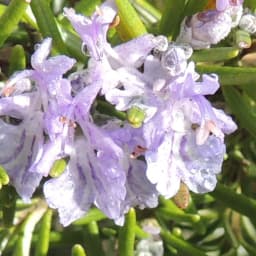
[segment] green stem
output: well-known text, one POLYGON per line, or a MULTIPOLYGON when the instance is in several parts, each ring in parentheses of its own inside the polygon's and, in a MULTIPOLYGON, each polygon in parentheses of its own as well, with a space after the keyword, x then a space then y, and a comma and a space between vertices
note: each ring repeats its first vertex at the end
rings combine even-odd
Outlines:
POLYGON ((119 255, 122 256, 130 256, 134 255, 134 248, 135 236, 136 218, 136 214, 134 209, 132 207, 129 212, 127 214, 125 218, 125 222, 124 226, 120 229, 119 240, 119 255))
POLYGON ((65 54, 67 51, 66 47, 62 39, 58 28, 56 22, 55 18, 51 9, 47 1, 43 0, 32 0, 31 5, 32 10, 34 14, 41 33, 45 37, 49 37, 53 38, 53 45, 54 47, 57 51, 65 54))
POLYGON ((5 41, 14 30, 22 17, 26 9, 29 4, 29 1, 21 0, 12 0, 11 2, 6 9, 4 13, 0 18, 0 32, 1 30, 0 37, 0 46, 2 46, 5 41))
POLYGON ((97 100, 97 110, 100 112, 104 114, 108 114, 108 115, 117 117, 118 118, 123 121, 126 120, 126 116, 127 117, 125 112, 119 111, 115 109, 115 107, 107 102, 101 100, 97 100))

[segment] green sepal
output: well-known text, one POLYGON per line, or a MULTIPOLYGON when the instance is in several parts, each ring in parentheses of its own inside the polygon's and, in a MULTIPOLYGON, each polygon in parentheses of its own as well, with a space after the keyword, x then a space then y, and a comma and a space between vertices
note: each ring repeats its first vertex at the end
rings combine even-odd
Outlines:
POLYGON ((66 164, 67 165, 65 160, 63 159, 58 159, 60 160, 56 160, 53 165, 49 173, 50 176, 54 178, 58 177, 63 173, 66 168, 66 164))
POLYGON ((126 41, 137 37, 147 33, 147 31, 145 27, 134 8, 129 1, 130 0, 115 0, 118 10, 118 14, 120 18, 120 23, 116 28, 119 35, 122 39, 122 40, 126 41))
POLYGON ((0 167, 0 185, 7 185, 9 182, 9 177, 5 169, 1 166, 0 167))
POLYGON ((246 129, 255 137, 256 137, 256 117, 254 109, 250 106, 249 101, 246 97, 239 93, 239 92, 236 88, 232 87, 222 87, 223 94, 229 106, 236 117, 240 122, 241 126, 242 126, 246 129))
POLYGON ((237 30, 235 33, 235 42, 237 46, 238 47, 242 49, 246 48, 250 48, 252 44, 252 40, 250 34, 247 32, 243 30, 237 30))
POLYGON ((72 251, 71 255, 74 256, 86 256, 86 254, 82 246, 78 244, 76 244, 72 247, 72 251))

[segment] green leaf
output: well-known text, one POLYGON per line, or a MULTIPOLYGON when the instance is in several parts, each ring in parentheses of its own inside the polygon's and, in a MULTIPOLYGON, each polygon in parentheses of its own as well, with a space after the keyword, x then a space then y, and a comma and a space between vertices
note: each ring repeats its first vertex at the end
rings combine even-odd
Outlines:
POLYGON ((18 45, 14 46, 11 53, 9 69, 9 75, 13 74, 15 71, 22 70, 26 68, 26 55, 24 49, 21 45, 18 45))
POLYGON ((116 4, 118 8, 118 14, 120 18, 120 23, 116 28, 118 33, 123 40, 129 40, 137 37, 147 33, 147 31, 144 25, 140 19, 137 13, 133 7, 130 3, 129 0, 115 0, 116 4))
POLYGON ((74 222, 73 225, 77 225, 78 226, 83 225, 87 225, 93 221, 97 221, 102 220, 107 218, 106 215, 103 214, 100 210, 96 208, 93 208, 89 210, 84 217, 81 218, 74 222))
POLYGON ((166 230, 162 230, 161 233, 161 235, 165 242, 172 247, 173 247, 177 250, 179 254, 177 255, 188 256, 206 256, 206 253, 205 253, 199 249, 193 246, 189 243, 182 239, 172 234, 168 231, 166 230))
POLYGON ((104 252, 102 248, 102 245, 99 234, 99 229, 98 225, 96 221, 91 221, 88 225, 84 227, 84 232, 85 230, 84 236, 86 253, 87 251, 88 255, 99 255, 104 256, 104 252))
POLYGON ((40 205, 35 209, 31 212, 22 224, 17 242, 15 248, 15 249, 12 255, 15 256, 30 256, 30 249, 32 240, 32 236, 35 226, 39 221, 41 219, 47 208, 45 207, 47 207, 42 201, 42 204, 40 205))
POLYGON ((252 10, 254 11, 256 8, 256 1, 254 0, 245 0, 244 2, 244 6, 247 7, 248 7, 252 10))
POLYGON ((197 71, 202 74, 209 73, 214 73, 218 75, 220 80, 221 85, 227 86, 228 85, 235 86, 233 85, 242 86, 252 84, 256 84, 256 68, 252 68, 246 67, 247 68, 235 67, 220 66, 214 65, 197 65, 196 68, 197 71))
POLYGON ((135 233, 136 221, 136 213, 134 209, 132 207, 129 212, 126 214, 125 219, 125 223, 123 227, 121 229, 120 227, 118 244, 119 246, 119 255, 122 256, 130 256, 134 254, 135 233))
POLYGON ((1 17, 0 18, 0 46, 2 46, 5 41, 14 30, 21 19, 29 4, 29 1, 21 0, 12 0, 1 17))
POLYGON ((37 0, 32 0, 31 5, 32 10, 35 17, 40 30, 40 31, 44 37, 49 37, 53 38, 53 46, 58 52, 63 53, 67 53, 67 50, 65 45, 61 37, 59 29, 58 29, 56 21, 52 11, 47 1, 37 0))
POLYGON ((204 10, 204 9, 209 1, 207 0, 199 0, 201 1, 195 0, 189 0, 186 5, 185 10, 185 14, 183 15, 188 16, 189 16, 201 11, 204 10))
POLYGON ((34 255, 37 256, 47 256, 48 251, 49 247, 50 235, 51 226, 52 216, 52 210, 48 209, 44 215, 41 221, 39 230, 38 239, 36 244, 35 253, 34 255))
POLYGON ((236 88, 230 87, 222 87, 223 94, 229 106, 236 117, 240 122, 242 126, 246 129, 255 137, 256 137, 256 115, 252 108, 248 103, 246 99, 239 92, 236 88))
POLYGON ((78 1, 75 6, 75 10, 80 13, 84 14, 86 16, 90 16, 95 12, 97 5, 98 7, 101 3, 101 0, 85 0, 83 1, 78 1))
POLYGON ((82 246, 78 244, 77 244, 73 246, 72 249, 72 254, 70 255, 75 256, 86 256, 86 254, 82 246))
POLYGON ((242 194, 239 194, 234 191, 230 188, 219 183, 218 183, 214 191, 210 193, 211 195, 224 204, 228 207, 250 218, 251 220, 254 224, 256 223, 255 219, 256 213, 256 200, 253 199, 246 196, 242 194))
POLYGON ((192 60, 196 62, 219 62, 229 60, 238 56, 240 52, 239 49, 238 49, 234 47, 220 47, 218 48, 211 48, 198 51, 194 51, 192 56, 191 59, 192 60))
POLYGON ((180 24, 185 16, 184 13, 186 2, 186 0, 165 0, 164 13, 163 11, 162 17, 160 23, 160 34, 168 35, 170 39, 175 40, 179 33, 180 24))

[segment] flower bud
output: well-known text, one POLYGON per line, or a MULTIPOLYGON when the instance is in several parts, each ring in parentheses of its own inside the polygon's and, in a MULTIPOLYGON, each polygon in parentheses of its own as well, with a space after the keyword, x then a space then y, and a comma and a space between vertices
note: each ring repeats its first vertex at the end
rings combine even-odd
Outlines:
POLYGON ((211 44, 216 44, 226 37, 229 33, 231 29, 232 25, 232 20, 229 14, 225 12, 221 12, 210 10, 211 11, 206 11, 198 13, 190 17, 185 18, 181 26, 181 31, 179 37, 177 38, 177 42, 186 43, 190 44, 193 49, 200 49, 209 48, 211 44))
POLYGON ((256 32, 256 16, 255 16, 251 14, 247 14, 243 15, 241 19, 240 18, 239 26, 241 29, 251 34, 255 34, 256 32))
POLYGON ((146 117, 146 115, 144 111, 138 107, 136 106, 132 106, 127 112, 127 119, 130 124, 135 128, 137 128, 141 127, 142 124, 146 117))

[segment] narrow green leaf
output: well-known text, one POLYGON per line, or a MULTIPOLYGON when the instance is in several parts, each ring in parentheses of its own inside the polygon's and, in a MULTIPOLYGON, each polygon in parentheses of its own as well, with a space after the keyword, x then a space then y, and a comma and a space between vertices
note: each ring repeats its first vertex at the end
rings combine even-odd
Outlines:
POLYGON ((149 1, 143 0, 132 0, 131 2, 141 15, 143 15, 149 19, 150 21, 150 16, 151 16, 158 21, 161 19, 161 12, 148 2, 149 1))
POLYGON ((38 239, 36 244, 35 253, 34 255, 37 256, 47 256, 49 246, 50 236, 51 225, 52 217, 52 210, 50 209, 48 209, 44 215, 41 221, 39 230, 38 239))
POLYGON ((198 51, 194 51, 192 56, 191 59, 192 60, 196 62, 217 62, 224 61, 237 57, 240 51, 237 48, 233 47, 221 47, 217 48, 211 48, 198 51))
POLYGON ((246 100, 238 91, 238 90, 232 87, 223 87, 222 90, 225 98, 232 111, 240 122, 242 126, 246 129, 255 137, 256 137, 256 117, 255 113, 246 100))
POLYGON ((81 49, 82 47, 82 41, 76 34, 72 33, 68 30, 67 30, 65 26, 62 26, 61 23, 59 27, 62 35, 63 41, 65 44, 67 48, 69 53, 80 62, 85 63, 88 58, 86 55, 84 55, 81 49))
POLYGON ((13 74, 15 71, 22 70, 26 68, 26 55, 24 50, 22 46, 21 45, 17 45, 13 47, 11 54, 9 68, 9 75, 13 74))
POLYGON ((204 10, 204 9, 209 1, 207 0, 199 0, 201 1, 195 0, 189 0, 186 5, 185 10, 184 16, 185 14, 185 16, 189 16, 201 11, 204 10))
POLYGON ((218 75, 220 79, 220 83, 225 86, 228 85, 235 86, 233 85, 241 86, 251 84, 256 84, 256 68, 252 68, 248 67, 244 68, 238 67, 233 67, 209 65, 197 65, 197 67, 196 68, 198 72, 203 74, 208 73, 214 73, 218 75))
POLYGON ((254 0, 245 0, 244 2, 244 6, 248 7, 252 10, 254 11, 256 8, 256 1, 254 0))
POLYGON ((246 196, 242 194, 238 194, 235 192, 230 188, 219 183, 218 184, 214 191, 210 193, 211 195, 224 204, 234 210, 250 218, 253 223, 255 224, 256 208, 256 200, 253 199, 246 196))
POLYGON ((29 4, 29 1, 21 0, 12 0, 6 9, 4 13, 0 18, 0 46, 2 46, 5 41, 14 30, 22 17, 26 9, 29 4))
POLYGON ((15 256, 30 256, 30 250, 32 238, 32 236, 35 226, 42 217, 46 210, 46 205, 42 203, 41 205, 40 205, 35 209, 31 212, 22 224, 19 235, 19 237, 16 244, 15 249, 12 255, 15 256))
POLYGON ((173 220, 179 222, 189 222, 196 223, 200 221, 200 215, 196 214, 190 214, 182 212, 183 213, 173 212, 172 210, 165 208, 160 208, 156 211, 165 219, 168 220, 173 220))
POLYGON ((165 242, 172 247, 173 247, 178 250, 178 255, 187 256, 206 256, 206 253, 205 253, 199 249, 193 246, 189 243, 165 230, 161 230, 161 235, 165 242))
POLYGON ((132 207, 129 212, 127 214, 125 218, 125 223, 123 227, 120 230, 118 243, 119 247, 119 255, 122 256, 130 256, 134 254, 135 233, 136 221, 136 214, 134 209, 132 207))
POLYGON ((52 11, 47 1, 39 0, 32 0, 31 5, 32 10, 35 17, 40 30, 40 31, 44 37, 49 37, 53 38, 53 45, 55 49, 59 52, 63 53, 67 53, 67 50, 65 45, 61 37, 59 29, 58 29, 56 21, 52 11))
POLYGON ((185 11, 186 0, 165 0, 165 5, 164 10, 160 23, 160 34, 168 35, 170 39, 174 40, 178 35, 179 31, 180 25, 184 17, 184 9, 185 11))
POLYGON ((118 14, 120 18, 120 23, 116 28, 118 33, 123 40, 129 40, 137 37, 147 33, 147 31, 144 25, 140 19, 137 13, 129 1, 130 0, 115 0, 116 4, 118 8, 118 14))
POLYGON ((98 225, 96 221, 91 221, 88 225, 84 227, 85 235, 84 234, 85 247, 86 251, 88 254, 89 255, 99 255, 104 256, 104 252, 102 248, 102 245, 99 234, 99 229, 98 225))
POLYGON ((75 10, 78 12, 83 14, 87 16, 91 16, 95 11, 97 5, 98 7, 101 3, 101 0, 85 0, 83 1, 78 1, 75 6, 75 10))
POLYGON ((78 244, 77 244, 73 246, 72 249, 72 254, 70 255, 75 256, 86 256, 86 254, 82 246, 78 244))
POLYGON ((89 210, 84 217, 81 218, 74 222, 73 225, 79 225, 77 226, 83 225, 87 225, 93 221, 97 221, 102 220, 107 218, 106 215, 103 214, 100 210, 96 208, 93 208, 89 210))

